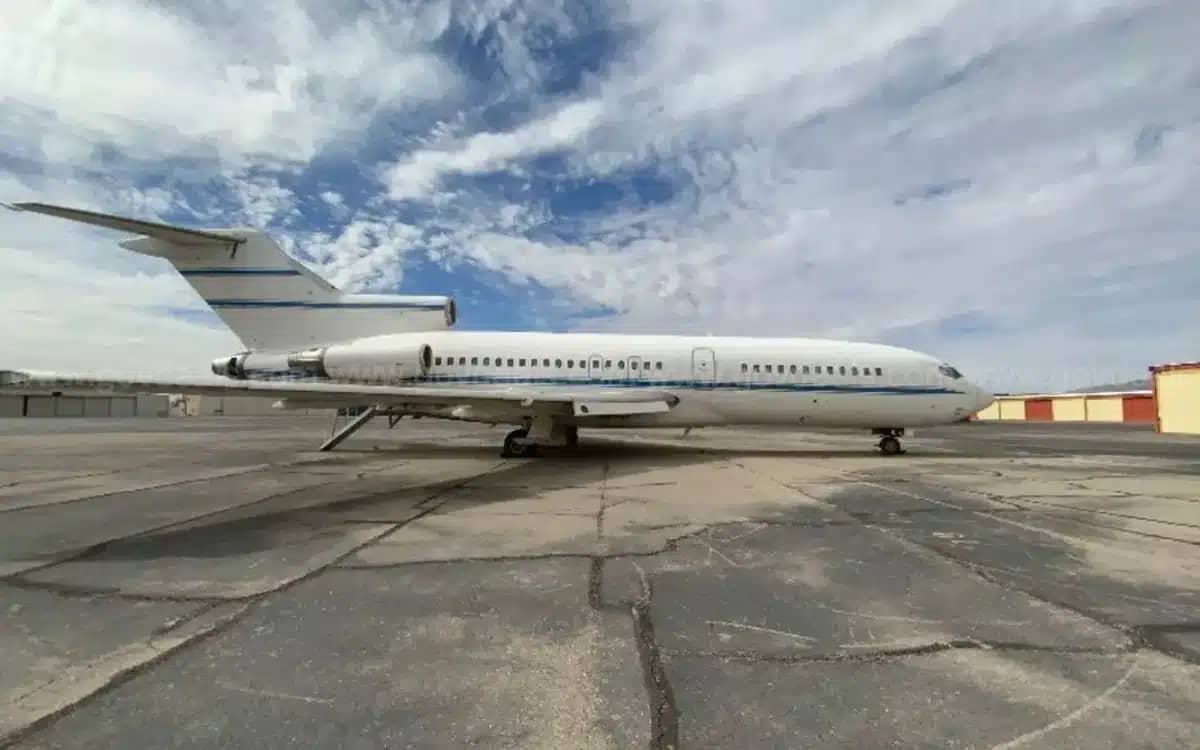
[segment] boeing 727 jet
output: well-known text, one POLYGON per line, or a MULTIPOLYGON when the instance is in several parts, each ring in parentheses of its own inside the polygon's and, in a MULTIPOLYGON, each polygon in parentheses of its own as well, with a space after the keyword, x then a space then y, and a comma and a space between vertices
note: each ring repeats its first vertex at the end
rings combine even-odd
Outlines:
POLYGON ((123 248, 168 260, 237 336, 245 348, 213 362, 210 369, 223 379, 131 380, 9 374, 9 387, 39 387, 279 398, 281 408, 366 408, 321 448, 329 450, 376 416, 422 416, 514 425, 502 443, 504 456, 533 456, 541 446, 575 445, 579 428, 694 427, 721 425, 778 425, 862 428, 879 437, 878 448, 887 455, 900 453, 905 428, 960 422, 992 402, 991 394, 967 381, 957 369, 934 357, 894 346, 807 338, 712 337, 570 333, 455 331, 457 305, 450 297, 343 293, 287 254, 265 233, 252 229, 194 229, 39 203, 20 203, 8 207, 121 231, 137 236, 119 243, 123 248))

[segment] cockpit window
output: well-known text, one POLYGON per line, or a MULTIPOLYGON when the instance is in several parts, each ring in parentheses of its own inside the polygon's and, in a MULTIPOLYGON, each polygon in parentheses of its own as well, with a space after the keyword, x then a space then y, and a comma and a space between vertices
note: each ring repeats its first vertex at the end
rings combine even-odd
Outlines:
POLYGON ((941 364, 938 369, 944 375, 953 379, 961 379, 963 376, 957 369, 947 364, 941 364))

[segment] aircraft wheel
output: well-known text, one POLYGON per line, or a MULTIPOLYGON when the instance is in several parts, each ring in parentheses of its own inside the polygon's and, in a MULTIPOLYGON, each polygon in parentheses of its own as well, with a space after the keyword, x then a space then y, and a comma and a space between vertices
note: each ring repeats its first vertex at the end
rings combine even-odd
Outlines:
POLYGON ((501 456, 507 458, 514 457, 530 457, 536 455, 538 445, 524 442, 529 432, 526 429, 520 428, 512 431, 505 437, 502 449, 501 456))
POLYGON ((884 455, 896 455, 902 452, 900 441, 896 438, 892 436, 883 436, 878 445, 879 448, 884 455))
POLYGON ((565 427, 565 445, 569 448, 574 448, 578 447, 579 441, 578 428, 574 426, 565 427))

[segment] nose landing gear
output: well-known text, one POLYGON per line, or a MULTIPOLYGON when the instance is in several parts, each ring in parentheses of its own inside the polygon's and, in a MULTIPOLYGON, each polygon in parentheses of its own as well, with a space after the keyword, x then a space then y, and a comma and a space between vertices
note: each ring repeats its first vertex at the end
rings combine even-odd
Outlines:
POLYGON ((878 445, 878 447, 882 454, 891 456, 900 454, 904 452, 901 445, 899 438, 904 435, 904 428, 877 428, 872 430, 872 434, 881 436, 878 445))

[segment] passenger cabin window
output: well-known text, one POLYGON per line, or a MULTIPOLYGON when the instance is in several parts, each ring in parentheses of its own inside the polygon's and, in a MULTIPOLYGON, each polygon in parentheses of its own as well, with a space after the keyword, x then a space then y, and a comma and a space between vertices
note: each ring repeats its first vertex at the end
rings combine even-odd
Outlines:
POLYGON ((797 372, 797 366, 793 364, 794 365, 790 365, 789 370, 790 374, 796 374, 797 372))
POLYGON ((741 366, 741 371, 742 373, 746 373, 749 371, 749 367, 747 363, 742 363, 741 366))
POLYGON ((856 376, 858 375, 858 368, 856 367, 851 367, 851 375, 856 376))
POLYGON ((844 366, 840 366, 839 369, 839 374, 844 376, 846 373, 846 367, 844 366))
POLYGON ((518 362, 519 366, 521 367, 525 367, 526 365, 526 359, 524 358, 520 358, 518 362))
POLYGON ((764 366, 764 370, 767 374, 772 372, 772 365, 768 364, 764 366))
POLYGON ((633 370, 637 370, 638 368, 638 363, 636 360, 632 360, 631 362, 630 360, 630 369, 633 370))
POLYGON ((474 365, 478 365, 479 361, 478 357, 472 357, 471 360, 471 364, 474 365))
POLYGON ((754 364, 756 365, 753 365, 753 372, 757 373, 760 372, 760 367, 758 364, 754 364))
POLYGON ((463 357, 459 357, 459 365, 461 366, 465 366, 467 361, 467 360, 465 356, 463 357))
POLYGON ((435 357, 434 364, 438 366, 442 365, 442 358, 440 357, 435 357))
POLYGON ((563 363, 561 359, 555 359, 554 363, 556 368, 562 368, 563 364, 563 363))
POLYGON ((573 368, 574 366, 574 360, 572 359, 568 359, 567 362, 567 367, 569 368, 573 368))
POLYGON ((623 370, 624 368, 624 361, 622 360, 618 360, 617 363, 617 368, 623 370))
POLYGON ((656 361, 655 366, 656 364, 655 369, 658 370, 662 370, 663 368, 663 362, 661 361, 656 361))
POLYGON ((805 365, 803 366, 802 367, 802 373, 806 375, 810 373, 810 366, 806 365, 805 365))
POLYGON ((875 370, 875 375, 878 376, 882 376, 882 370, 880 367, 876 367, 875 370))
POLYGON ((507 366, 509 367, 513 367, 514 365, 514 359, 512 358, 508 358, 507 361, 507 366))
POLYGON ((591 367, 594 369, 599 369, 601 366, 601 361, 598 359, 593 359, 592 362, 591 367))
POLYGON ((550 361, 548 358, 544 358, 543 361, 543 366, 545 367, 549 367, 550 365, 550 361))
POLYGON ((486 357, 483 360, 483 365, 488 366, 486 365, 490 365, 490 358, 486 357))
POLYGON ((612 367, 612 360, 610 359, 606 359, 604 365, 604 369, 611 369, 612 367))

